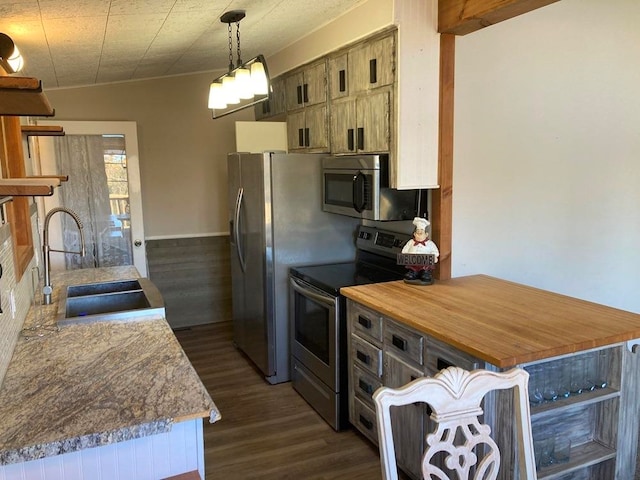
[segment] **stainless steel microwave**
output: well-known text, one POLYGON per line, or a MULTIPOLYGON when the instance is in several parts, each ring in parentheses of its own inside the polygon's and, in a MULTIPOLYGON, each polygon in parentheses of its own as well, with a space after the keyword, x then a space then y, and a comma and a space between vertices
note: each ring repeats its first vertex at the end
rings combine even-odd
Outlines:
POLYGON ((377 221, 408 220, 426 213, 426 192, 421 190, 400 190, 389 188, 389 160, 388 155, 374 155, 326 157, 322 159, 323 203, 323 211, 377 221))

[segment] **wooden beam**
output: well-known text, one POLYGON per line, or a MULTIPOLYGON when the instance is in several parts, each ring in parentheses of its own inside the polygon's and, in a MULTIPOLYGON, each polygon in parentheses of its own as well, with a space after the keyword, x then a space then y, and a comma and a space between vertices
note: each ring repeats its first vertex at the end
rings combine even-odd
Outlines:
POLYGON ((442 280, 451 279, 452 222, 453 178, 454 111, 455 48, 455 35, 447 34, 442 34, 440 38, 440 87, 439 118, 439 189, 432 190, 432 230, 433 240, 439 248, 440 255, 437 269, 435 273, 436 278, 442 280))
POLYGON ((559 1, 560 0, 439 0, 439 11, 438 32, 443 33, 449 33, 457 35, 465 35, 485 27, 498 23, 559 1))

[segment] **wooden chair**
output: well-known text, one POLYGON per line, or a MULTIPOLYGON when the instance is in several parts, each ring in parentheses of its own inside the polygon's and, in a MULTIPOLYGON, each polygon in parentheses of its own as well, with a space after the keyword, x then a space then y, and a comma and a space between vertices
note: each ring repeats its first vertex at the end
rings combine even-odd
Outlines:
POLYGON ((384 480, 394 480, 398 478, 391 422, 390 407, 399 406, 420 402, 428 403, 432 410, 431 418, 437 423, 437 429, 425 437, 427 446, 422 459, 422 478, 445 480, 449 478, 441 468, 431 463, 435 455, 446 456, 444 463, 449 470, 458 474, 450 480, 466 480, 470 478, 492 480, 497 477, 500 466, 500 450, 490 435, 490 426, 479 423, 478 416, 483 413, 480 403, 485 395, 493 390, 515 389, 516 424, 520 473, 520 480, 536 480, 536 473, 528 397, 528 372, 518 368, 502 373, 480 370, 469 371, 456 367, 448 367, 432 377, 419 378, 398 389, 381 387, 372 395, 375 401, 383 476, 384 480), (475 465, 475 475, 470 477, 470 471, 475 465), (481 445, 485 448, 474 451, 474 447, 481 445), (477 458, 481 450, 485 451, 483 457, 477 458))

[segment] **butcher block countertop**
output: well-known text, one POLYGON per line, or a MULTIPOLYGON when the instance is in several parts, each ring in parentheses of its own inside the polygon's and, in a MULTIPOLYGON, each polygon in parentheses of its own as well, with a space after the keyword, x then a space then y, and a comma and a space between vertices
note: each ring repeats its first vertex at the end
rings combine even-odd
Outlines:
POLYGON ((341 294, 400 322, 501 368, 636 339, 640 337, 640 315, 484 275, 475 275, 441 281, 429 286, 415 286, 399 281, 341 288, 341 294))
POLYGON ((213 422, 220 418, 218 410, 183 351, 164 317, 160 316, 133 321, 110 321, 64 326, 57 331, 53 330, 60 291, 65 285, 135 278, 140 277, 133 266, 68 271, 52 275, 53 304, 30 309, 0 390, 0 465, 26 461, 170 431, 173 423, 204 417, 213 422))

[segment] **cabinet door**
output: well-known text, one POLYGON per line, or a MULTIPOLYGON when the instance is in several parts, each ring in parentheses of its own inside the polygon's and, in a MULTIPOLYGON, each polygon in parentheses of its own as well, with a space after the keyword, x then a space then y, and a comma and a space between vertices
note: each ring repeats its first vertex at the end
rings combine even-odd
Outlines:
POLYGON ((382 38, 366 43, 355 48, 349 52, 348 67, 348 74, 349 90, 350 94, 366 91, 375 88, 387 85, 391 85, 394 81, 395 75, 395 44, 394 35, 391 34, 382 38))
POLYGON ((330 126, 331 124, 331 149, 332 153, 353 153, 356 149, 356 103, 352 98, 348 98, 332 102, 330 126))
POLYGON ((305 108, 305 120, 304 141, 306 148, 317 150, 319 149, 328 153, 328 138, 327 111, 325 103, 305 108))
POLYGON ((285 85, 285 81, 283 77, 278 77, 272 80, 272 93, 270 101, 270 115, 277 115, 286 112, 285 85))
POLYGON ((341 54, 342 55, 329 59, 328 65, 328 69, 330 97, 332 100, 344 97, 349 94, 347 73, 348 59, 348 53, 341 54))
POLYGON ((356 116, 357 120, 356 131, 356 145, 359 152, 367 153, 378 152, 385 152, 389 151, 390 145, 390 117, 391 113, 390 108, 390 92, 387 88, 381 91, 358 97, 356 105, 356 116))
POLYGON ((321 103, 326 102, 327 96, 326 64, 323 60, 321 63, 311 66, 304 70, 302 92, 304 106, 315 105, 321 103))
POLYGON ((305 113, 303 109, 299 111, 287 114, 287 137, 289 150, 299 150, 305 148, 304 134, 305 124, 305 113))
MULTIPOLYGON (((392 426, 397 462, 400 467, 416 478, 421 478, 421 473, 420 465, 425 446, 425 423, 426 405, 422 403, 393 408, 391 412, 392 426)), ((391 353, 384 351, 384 385, 395 388, 402 386, 415 379, 424 376, 422 371, 410 365, 391 353)))
POLYGON ((271 94, 269 100, 264 102, 259 103, 254 106, 256 120, 259 120, 283 113, 286 111, 284 94, 285 96, 285 80, 281 77, 277 77, 271 80, 271 94))
POLYGON ((285 82, 285 89, 286 107, 287 111, 295 110, 304 107, 303 96, 303 92, 304 76, 302 71, 297 72, 287 76, 285 82))

